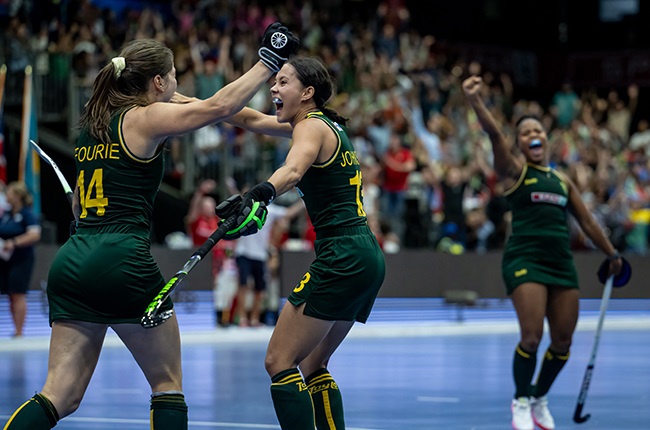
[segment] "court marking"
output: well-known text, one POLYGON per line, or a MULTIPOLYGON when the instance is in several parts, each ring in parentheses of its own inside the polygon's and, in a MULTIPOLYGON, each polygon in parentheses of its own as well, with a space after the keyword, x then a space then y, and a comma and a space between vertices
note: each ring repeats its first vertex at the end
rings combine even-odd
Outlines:
POLYGON ((460 399, 456 397, 443 397, 423 396, 418 396, 415 400, 422 402, 444 403, 459 403, 460 399))

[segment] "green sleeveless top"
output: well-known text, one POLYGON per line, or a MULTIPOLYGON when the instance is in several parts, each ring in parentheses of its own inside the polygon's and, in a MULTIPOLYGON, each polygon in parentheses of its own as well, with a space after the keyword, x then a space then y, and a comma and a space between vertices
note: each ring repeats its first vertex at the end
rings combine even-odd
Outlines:
POLYGON ((361 169, 355 150, 347 135, 341 126, 328 118, 321 111, 308 113, 307 118, 316 118, 325 122, 337 136, 338 144, 336 151, 329 160, 321 164, 313 164, 303 176, 296 187, 305 204, 309 216, 316 232, 341 227, 367 225, 367 220, 363 206, 361 169))
POLYGON ((512 237, 529 236, 539 237, 550 236, 556 238, 562 238, 568 241, 569 237, 569 229, 567 221, 568 186, 555 170, 548 167, 539 166, 528 163, 524 166, 521 176, 513 187, 506 191, 505 195, 511 207, 512 213, 512 237))
POLYGON ((86 130, 82 130, 75 147, 75 159, 80 201, 82 211, 79 220, 79 227, 128 226, 142 227, 149 233, 154 203, 164 172, 164 158, 161 146, 155 156, 149 159, 142 159, 131 153, 125 144, 122 129, 123 117, 129 108, 115 114, 110 123, 110 142, 98 142, 91 137, 86 130))

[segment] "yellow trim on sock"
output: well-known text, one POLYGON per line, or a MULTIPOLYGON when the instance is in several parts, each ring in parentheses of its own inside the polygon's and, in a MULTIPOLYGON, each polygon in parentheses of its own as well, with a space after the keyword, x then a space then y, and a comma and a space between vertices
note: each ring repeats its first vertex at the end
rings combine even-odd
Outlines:
POLYGON ((291 383, 302 382, 303 382, 302 377, 299 375, 289 375, 289 376, 282 379, 280 381, 274 382, 270 385, 286 385, 291 383))
POLYGON ((6 430, 9 426, 17 414, 29 403, 33 400, 36 401, 36 399, 31 398, 24 403, 12 414, 3 430, 6 430))
POLYGON ((332 376, 328 373, 315 378, 307 385, 311 386, 317 383, 319 383, 325 380, 333 380, 332 376))
POLYGON ((570 355, 570 351, 568 352, 564 355, 562 355, 553 351, 549 348, 546 352, 545 355, 545 359, 550 360, 554 358, 556 358, 563 361, 567 361, 568 360, 570 355))
POLYGON ((516 350, 517 353, 523 357, 529 359, 527 358, 531 358, 531 354, 527 353, 521 349, 520 345, 517 345, 516 350))

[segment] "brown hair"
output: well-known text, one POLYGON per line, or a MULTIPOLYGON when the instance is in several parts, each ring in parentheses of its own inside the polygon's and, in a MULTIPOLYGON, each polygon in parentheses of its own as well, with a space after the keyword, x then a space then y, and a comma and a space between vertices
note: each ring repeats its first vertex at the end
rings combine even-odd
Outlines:
POLYGON ((342 116, 332 109, 324 106, 335 91, 335 83, 332 77, 322 61, 318 57, 298 56, 290 59, 287 63, 291 65, 296 71, 298 78, 305 87, 311 86, 314 87, 314 94, 313 98, 317 108, 321 110, 325 116, 345 127, 348 119, 342 116))
POLYGON ((143 106, 150 104, 147 95, 151 79, 158 75, 165 77, 173 69, 173 52, 161 42, 151 39, 138 39, 125 44, 119 56, 124 59, 125 68, 119 71, 113 60, 101 69, 94 81, 92 93, 84 111, 78 123, 78 127, 86 130, 91 137, 99 141, 106 142, 110 140, 109 127, 110 121, 114 114, 124 108, 132 105, 143 106))
POLYGON ((7 190, 12 190, 20 199, 24 207, 31 207, 33 203, 33 198, 26 185, 25 182, 15 181, 8 184, 7 190))

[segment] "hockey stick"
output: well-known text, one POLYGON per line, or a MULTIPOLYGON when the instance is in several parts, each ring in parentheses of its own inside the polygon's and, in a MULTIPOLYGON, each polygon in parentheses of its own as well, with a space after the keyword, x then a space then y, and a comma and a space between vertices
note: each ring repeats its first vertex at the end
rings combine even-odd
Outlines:
POLYGON ((56 163, 52 160, 34 140, 29 140, 34 147, 40 157, 44 160, 52 167, 58 178, 66 194, 66 196, 70 204, 72 205, 73 199, 73 192, 70 186, 62 173, 56 163))
POLYGON ((576 423, 585 423, 590 417, 590 413, 582 416, 582 412, 586 399, 592 375, 604 319, 612 289, 614 280, 614 276, 612 275, 607 278, 601 301, 599 318, 598 322, 593 346, 590 359, 584 375, 582 384, 574 414, 573 419, 576 423))
POLYGON ((144 314, 141 319, 141 325, 146 328, 153 328, 163 323, 173 315, 173 309, 168 310, 163 312, 159 312, 160 308, 164 302, 170 295, 180 284, 187 275, 225 235, 229 231, 234 227, 237 219, 237 215, 233 215, 220 224, 218 228, 212 234, 191 256, 184 265, 166 284, 147 307, 144 314))

